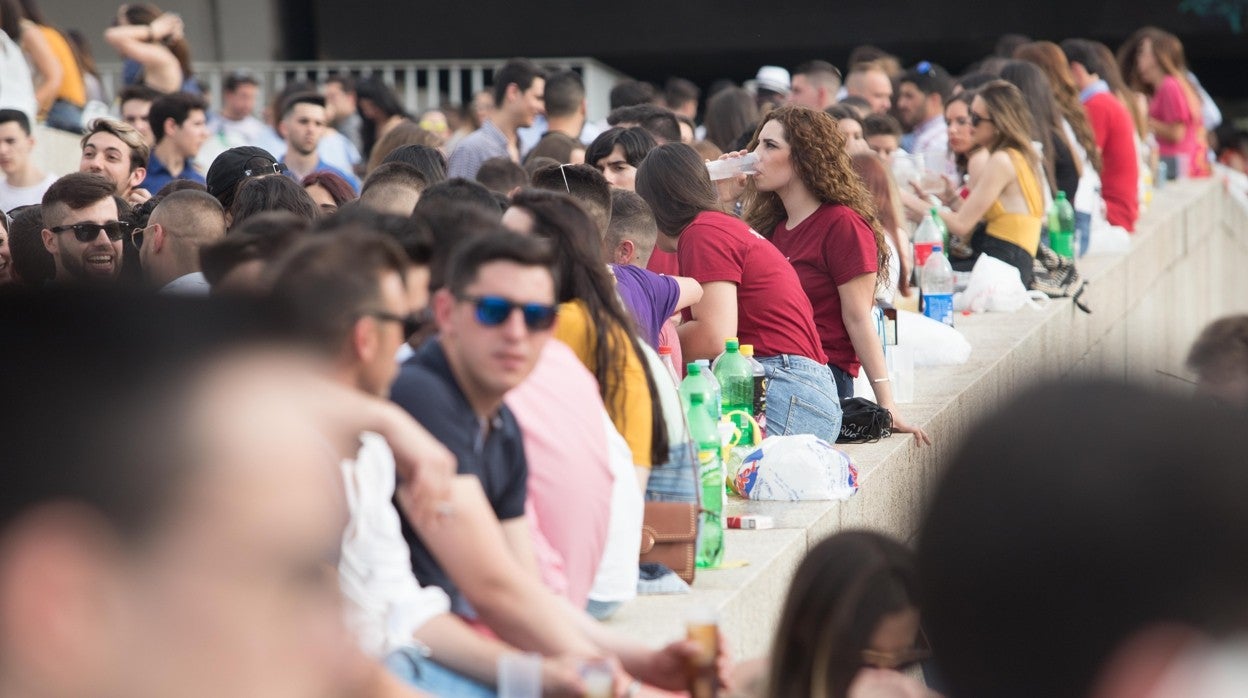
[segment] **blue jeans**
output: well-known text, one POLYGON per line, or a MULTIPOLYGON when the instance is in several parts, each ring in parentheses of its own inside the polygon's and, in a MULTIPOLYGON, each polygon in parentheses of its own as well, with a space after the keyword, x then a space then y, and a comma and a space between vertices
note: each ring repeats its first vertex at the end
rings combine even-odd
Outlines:
POLYGON ((839 398, 842 400, 854 397, 854 377, 847 372, 834 365, 830 364, 828 366, 832 374, 839 398))
POLYGON ((1092 217, 1090 213, 1075 211, 1075 232, 1077 252, 1077 257, 1082 257, 1086 252, 1088 248, 1090 240, 1090 230, 1092 222, 1092 217))
POLYGON ((805 357, 794 355, 780 355, 768 357, 756 357, 765 367, 768 381, 766 413, 768 435, 812 434, 830 443, 835 443, 840 431, 842 415, 838 394, 831 370, 825 365, 805 357))
POLYGON ((82 108, 62 99, 58 99, 51 106, 46 116, 45 122, 47 126, 72 133, 79 134, 83 132, 82 120, 83 114, 82 108))
POLYGON ((395 651, 386 658, 384 664, 389 671, 409 685, 436 696, 462 696, 470 698, 495 698, 497 694, 494 689, 474 680, 452 671, 424 656, 415 648, 405 647, 395 651))
POLYGON ((699 480, 695 464, 696 456, 692 442, 677 442, 669 446, 669 457, 666 463, 652 467, 645 494, 645 501, 698 503, 699 499, 699 480))
POLYGON ((586 610, 593 618, 599 621, 605 621, 614 615, 623 604, 623 602, 605 602, 588 599, 586 610))

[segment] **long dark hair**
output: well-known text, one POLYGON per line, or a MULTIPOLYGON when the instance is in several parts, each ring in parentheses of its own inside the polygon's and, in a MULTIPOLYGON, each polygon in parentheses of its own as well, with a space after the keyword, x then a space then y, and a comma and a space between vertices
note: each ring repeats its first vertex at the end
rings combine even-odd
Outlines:
POLYGON ((852 531, 835 534, 811 548, 793 578, 773 643, 767 694, 770 698, 808 697, 813 698, 843 698, 862 664, 862 651, 868 649, 871 636, 883 617, 916 607, 918 595, 918 583, 913 554, 900 543, 874 532, 852 531))
POLYGON ((1034 64, 1020 60, 1011 60, 1002 68, 1001 78, 1018 88, 1032 117, 1032 139, 1041 143, 1044 169, 1052 191, 1056 193, 1059 189, 1056 178, 1056 169, 1058 138, 1071 154, 1077 169, 1082 169, 1065 135, 1051 86, 1043 70, 1034 64))
POLYGON ((1057 44, 1047 41, 1036 41, 1022 46, 1014 52, 1016 58, 1035 64, 1043 70, 1048 78, 1056 104, 1062 115, 1070 126, 1079 144, 1086 152, 1089 162, 1099 174, 1102 168, 1101 154, 1095 140, 1095 136, 1086 112, 1079 99, 1079 91, 1076 86, 1064 53, 1057 44))
POLYGON ((624 363, 621 359, 627 350, 634 352, 645 374, 648 392, 652 403, 651 446, 651 463, 656 465, 668 462, 669 439, 654 376, 644 355, 632 317, 619 299, 612 279, 602 261, 600 236, 596 226, 582 207, 570 196, 556 192, 526 188, 513 195, 512 205, 526 210, 534 219, 532 234, 552 241, 555 257, 558 303, 580 300, 584 303, 591 319, 589 331, 593 333, 594 363, 592 370, 598 382, 603 400, 610 410, 624 383, 624 363), (623 337, 628 346, 619 345, 623 337))
POLYGON ((364 157, 369 156, 378 139, 377 124, 371 119, 364 117, 363 111, 359 108, 359 104, 366 100, 370 102, 380 110, 387 119, 396 115, 409 116, 392 90, 384 84, 374 78, 363 78, 356 83, 357 110, 362 118, 361 127, 361 135, 364 157))
POLYGON ((669 237, 678 238, 682 231, 703 211, 721 211, 716 191, 710 180, 704 161, 692 147, 681 143, 668 143, 652 149, 638 167, 635 179, 635 190, 650 206, 653 211, 659 231, 669 237))

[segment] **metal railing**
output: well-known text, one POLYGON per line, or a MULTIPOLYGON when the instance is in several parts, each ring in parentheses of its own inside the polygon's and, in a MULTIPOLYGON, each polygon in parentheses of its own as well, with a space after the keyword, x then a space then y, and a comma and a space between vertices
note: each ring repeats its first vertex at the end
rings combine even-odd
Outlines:
MULTIPOLYGON (((223 82, 228 75, 237 71, 248 71, 260 81, 260 104, 264 105, 290 82, 301 80, 322 81, 334 73, 378 79, 395 91, 405 108, 415 116, 424 110, 441 107, 445 103, 461 105, 474 94, 490 85, 494 71, 503 61, 489 59, 443 60, 392 61, 239 62, 195 63, 195 76, 208 94, 213 109, 219 109, 223 82)), ((547 69, 572 69, 581 75, 586 89, 588 118, 594 121, 604 120, 609 110, 609 92, 616 83, 627 78, 621 73, 591 57, 537 58, 533 60, 547 69)), ((122 86, 121 64, 100 65, 102 82, 118 94, 122 86)))

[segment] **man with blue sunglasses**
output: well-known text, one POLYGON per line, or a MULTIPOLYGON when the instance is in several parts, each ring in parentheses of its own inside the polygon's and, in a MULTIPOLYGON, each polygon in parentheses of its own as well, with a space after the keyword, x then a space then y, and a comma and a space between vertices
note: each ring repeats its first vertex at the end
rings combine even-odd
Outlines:
MULTIPOLYGON (((555 288, 549 249, 538 240, 499 232, 465 243, 450 260, 445 286, 432 299, 439 335, 431 339, 404 365, 390 393, 393 400, 408 411, 458 457, 459 473, 477 476, 511 546, 530 546, 531 536, 525 515, 527 468, 521 432, 512 413, 503 405, 503 397, 529 375, 550 335, 556 317, 555 288)), ((422 541, 405 525, 405 534, 412 549, 413 568, 422 583, 443 587, 451 597, 453 610, 464 615, 474 615, 452 581, 422 541)))

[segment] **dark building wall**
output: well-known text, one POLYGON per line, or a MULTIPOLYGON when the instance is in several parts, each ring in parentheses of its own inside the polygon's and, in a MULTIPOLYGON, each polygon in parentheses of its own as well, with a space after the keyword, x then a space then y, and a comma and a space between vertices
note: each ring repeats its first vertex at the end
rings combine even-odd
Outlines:
MULTIPOLYGON (((874 42, 911 62, 929 58, 955 71, 988 53, 998 35, 1012 31, 1054 40, 1078 35, 1103 40, 1113 47, 1137 27, 1150 23, 1175 32, 1184 40, 1193 66, 1212 91, 1231 96, 1248 96, 1248 85, 1239 77, 1248 55, 1248 36, 1234 36, 1226 24, 1179 12, 1177 0, 1144 3, 1137 0, 1069 0, 1013 2, 941 2, 784 0, 770 3, 735 0, 632 0, 612 3, 580 0, 479 0, 475 2, 364 2, 348 0, 318 0, 306 13, 314 17, 315 54, 291 58, 362 59, 476 58, 518 56, 592 56, 634 76, 659 81, 674 73, 705 83, 720 77, 748 79, 763 61, 788 65, 819 56, 842 65, 851 47, 874 42)), ((306 0, 284 0, 288 8, 312 5, 306 0)))

